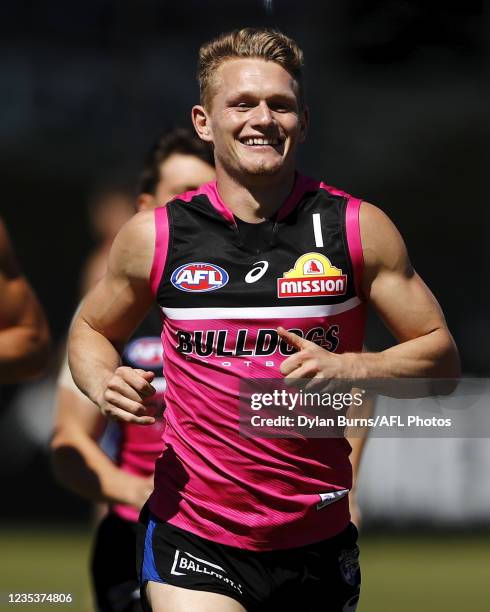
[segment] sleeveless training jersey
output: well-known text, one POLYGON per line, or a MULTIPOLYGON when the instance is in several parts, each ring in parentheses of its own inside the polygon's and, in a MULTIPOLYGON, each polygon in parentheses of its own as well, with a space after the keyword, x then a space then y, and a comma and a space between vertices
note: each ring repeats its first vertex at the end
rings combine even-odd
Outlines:
POLYGON ((241 437, 238 432, 238 390, 240 378, 281 378, 280 365, 294 350, 278 338, 276 328, 280 325, 334 352, 362 351, 366 311, 356 289, 363 263, 358 220, 360 201, 312 179, 297 175, 293 192, 272 220, 256 225, 238 222, 220 197, 215 182, 177 197, 164 208, 155 209, 156 245, 150 282, 164 317, 162 336, 166 380, 163 451, 156 464, 155 489, 149 501, 151 511, 158 517, 178 527, 223 544, 253 550, 291 548, 326 539, 342 531, 349 523, 348 492, 351 486, 350 446, 345 439, 308 439, 303 437, 271 439, 241 437), (335 497, 334 504, 324 501, 335 497))
MULTIPOLYGON (((144 426, 131 423, 118 423, 119 431, 117 463, 122 470, 141 477, 149 477, 154 473, 155 461, 162 451, 162 440, 163 422, 161 416, 165 405, 163 397, 166 383, 162 373, 162 344, 159 336, 161 331, 161 317, 157 309, 153 308, 135 332, 125 347, 122 357, 122 365, 152 371, 156 374, 152 384, 156 388, 156 392, 149 401, 150 409, 149 414, 158 417, 154 425, 144 426)), ((115 504, 111 510, 125 520, 137 522, 139 513, 137 509, 130 506, 115 504)))

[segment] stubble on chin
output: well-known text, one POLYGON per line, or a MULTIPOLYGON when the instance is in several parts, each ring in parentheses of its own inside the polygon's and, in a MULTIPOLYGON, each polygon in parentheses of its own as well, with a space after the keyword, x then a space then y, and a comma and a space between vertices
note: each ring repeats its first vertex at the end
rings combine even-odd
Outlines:
POLYGON ((237 180, 249 178, 260 178, 275 177, 284 170, 284 163, 269 163, 265 160, 263 161, 257 160, 247 163, 247 160, 242 159, 238 156, 231 156, 220 159, 220 163, 229 175, 234 177, 237 180))
POLYGON ((269 166, 265 164, 263 165, 257 166, 253 168, 247 168, 243 170, 250 176, 264 176, 264 177, 277 175, 280 172, 281 168, 280 166, 269 166))
POLYGON ((248 164, 240 164, 240 168, 241 172, 250 176, 264 176, 264 177, 277 175, 283 169, 284 163, 276 163, 272 164, 265 161, 259 161, 258 163, 248 164))

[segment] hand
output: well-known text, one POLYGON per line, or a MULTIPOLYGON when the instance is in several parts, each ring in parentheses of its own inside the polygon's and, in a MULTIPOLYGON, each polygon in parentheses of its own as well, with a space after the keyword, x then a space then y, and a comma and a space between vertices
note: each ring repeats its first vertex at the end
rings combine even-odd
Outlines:
POLYGON ((157 390, 150 384, 155 376, 153 372, 140 369, 134 369, 126 366, 122 366, 117 368, 108 381, 101 400, 99 406, 103 415, 109 419, 145 425, 149 425, 155 423, 155 418, 147 415, 147 408, 144 404, 145 400, 152 396, 157 390))
POLYGON ((337 388, 338 385, 330 384, 333 380, 346 381, 346 390, 351 389, 359 355, 355 353, 348 353, 340 354, 332 353, 316 344, 278 326, 278 334, 291 346, 297 349, 297 352, 290 356, 281 364, 280 371, 285 377, 286 381, 291 381, 308 378, 313 380, 305 388, 316 386, 314 381, 324 387, 328 385, 337 388))

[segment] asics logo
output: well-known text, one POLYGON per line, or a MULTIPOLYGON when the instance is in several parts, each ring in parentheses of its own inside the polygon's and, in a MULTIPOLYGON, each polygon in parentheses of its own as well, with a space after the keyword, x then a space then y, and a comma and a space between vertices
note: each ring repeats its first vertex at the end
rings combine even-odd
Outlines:
POLYGON ((256 282, 262 278, 266 272, 269 266, 269 262, 263 260, 254 263, 253 265, 256 266, 249 271, 245 277, 245 282, 250 284, 256 282))

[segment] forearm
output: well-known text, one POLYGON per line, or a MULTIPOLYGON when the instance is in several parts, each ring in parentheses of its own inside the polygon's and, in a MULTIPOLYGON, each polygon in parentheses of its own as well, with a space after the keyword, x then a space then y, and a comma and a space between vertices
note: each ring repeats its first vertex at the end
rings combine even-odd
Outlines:
POLYGON ((378 353, 361 353, 356 358, 358 362, 356 378, 360 380, 400 378, 458 378, 460 374, 460 364, 457 350, 453 340, 449 333, 443 329, 438 329, 423 336, 404 342, 378 353))
POLYGON ((82 392, 96 404, 100 405, 107 382, 121 363, 120 354, 114 345, 104 336, 88 325, 83 319, 77 318, 74 323, 71 330, 68 347, 69 362, 73 379, 82 392))
POLYGON ((349 494, 349 505, 351 516, 351 520, 359 530, 361 522, 361 512, 357 498, 358 482, 359 469, 364 448, 367 438, 370 429, 366 427, 361 430, 358 430, 355 437, 349 437, 348 433, 346 432, 347 441, 351 444, 352 450, 349 457, 352 467, 352 485, 349 494))
POLYGON ((67 432, 55 434, 51 445, 53 470, 57 479, 64 487, 85 498, 95 502, 117 503, 137 507, 141 506, 141 492, 146 480, 123 471, 101 450, 95 441, 80 434, 67 432))
POLYGON ((367 353, 346 355, 352 362, 353 379, 357 379, 357 384, 371 391, 377 392, 383 395, 398 398, 410 398, 449 394, 454 391, 461 373, 458 353, 451 335, 445 329, 439 329, 425 335, 402 343, 378 353, 367 353))
POLYGON ((47 365, 49 356, 49 335, 47 331, 26 326, 17 326, 0 331, 0 383, 15 383, 40 374, 47 365))
POLYGON ((352 466, 352 474, 353 478, 352 489, 356 489, 357 485, 358 475, 362 456, 369 432, 369 428, 366 427, 357 432, 355 437, 346 436, 352 448, 352 450, 349 458, 352 466))
MULTIPOLYGON (((353 480, 352 490, 356 489, 358 477, 361 461, 366 443, 370 430, 369 426, 363 426, 362 423, 358 426, 348 426, 345 431, 345 436, 352 448, 349 458, 352 466, 353 480)), ((363 401, 360 407, 351 406, 347 412, 347 417, 354 419, 368 419, 373 416, 375 409, 375 396, 369 394, 363 393, 363 401)), ((351 393, 359 392, 362 390, 354 388, 351 393)))

